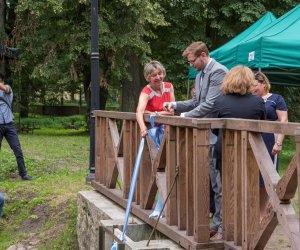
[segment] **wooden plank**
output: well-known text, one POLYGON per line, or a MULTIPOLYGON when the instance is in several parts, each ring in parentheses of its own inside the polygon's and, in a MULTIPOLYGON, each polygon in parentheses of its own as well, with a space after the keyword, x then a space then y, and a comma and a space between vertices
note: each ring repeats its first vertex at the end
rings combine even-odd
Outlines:
POLYGON ((103 175, 103 170, 101 173, 101 171, 104 166, 102 165, 103 163, 103 157, 105 157, 103 143, 102 141, 105 141, 104 133, 101 133, 103 128, 101 125, 101 120, 106 118, 102 118, 98 117, 95 120, 95 163, 95 181, 100 182, 101 182, 101 175, 103 175), (100 151, 103 150, 102 152, 100 151))
POLYGON ((193 132, 194 140, 194 146, 195 150, 194 161, 194 199, 194 209, 195 213, 194 218, 194 240, 197 242, 208 242, 210 238, 209 233, 209 170, 209 165, 210 161, 209 154, 209 129, 205 129, 201 130, 195 128, 193 132))
POLYGON ((108 122, 110 133, 110 134, 112 141, 115 154, 117 157, 117 153, 120 139, 117 126, 116 121, 115 119, 109 119, 108 122))
POLYGON ((156 177, 156 183, 159 191, 159 195, 161 196, 163 203, 166 200, 167 196, 167 182, 166 178, 167 180, 166 173, 164 172, 157 172, 156 177))
POLYGON ((161 143, 159 151, 157 152, 155 160, 152 166, 152 168, 154 172, 159 171, 165 171, 166 163, 166 133, 165 133, 161 143))
POLYGON ((185 149, 186 169, 186 179, 187 183, 186 194, 187 199, 186 200, 186 211, 187 215, 186 216, 187 224, 186 229, 186 233, 188 236, 192 236, 194 232, 194 195, 195 191, 193 187, 194 187, 194 158, 195 150, 193 146, 193 129, 187 128, 185 128, 186 132, 185 136, 186 138, 185 149))
POLYGON ((185 230, 186 228, 186 205, 187 201, 186 192, 186 184, 187 186, 186 177, 186 154, 184 153, 186 148, 185 132, 185 128, 176 127, 176 146, 177 164, 179 168, 179 170, 177 190, 178 197, 177 201, 178 213, 178 229, 181 230, 185 230))
POLYGON ((276 187, 276 191, 279 198, 282 202, 289 203, 290 201, 295 195, 297 188, 298 184, 297 177, 297 154, 295 154, 290 163, 283 177, 281 178, 276 187))
MULTIPOLYGON (((138 130, 138 126, 137 122, 131 122, 132 141, 132 145, 131 145, 133 157, 133 167, 135 164, 137 155, 140 141, 140 136, 138 130)), ((135 193, 134 195, 136 204, 139 205, 140 199, 140 188, 139 188, 141 184, 140 181, 140 176, 138 175, 136 183, 135 193)))
POLYGON ((139 188, 140 192, 140 204, 141 208, 146 209, 152 209, 152 205, 154 203, 148 200, 152 198, 151 197, 148 193, 148 196, 147 193, 149 189, 149 185, 152 185, 151 179, 152 173, 151 159, 149 151, 148 145, 146 142, 144 145, 144 149, 141 163, 139 176, 140 182, 139 188))
POLYGON ((115 188, 116 186, 117 179, 118 175, 117 158, 119 141, 120 140, 118 131, 116 123, 116 121, 112 119, 108 119, 108 132, 106 135, 106 143, 105 147, 107 148, 106 153, 107 160, 106 161, 107 170, 106 171, 106 186, 110 188, 115 188))
POLYGON ((276 122, 259 120, 257 120, 239 119, 233 118, 227 118, 229 119, 224 119, 225 122, 224 127, 228 129, 243 131, 243 130, 251 132, 261 132, 278 133, 288 135, 292 135, 294 136, 295 131, 300 125, 300 123, 296 123, 288 122, 284 123, 280 122, 276 122))
POLYGON ((241 141, 242 143, 241 136, 241 132, 239 131, 234 131, 234 185, 234 244, 237 246, 242 246, 243 233, 243 229, 242 225, 243 221, 242 198, 242 188, 243 184, 242 173, 242 160, 241 141))
POLYGON ((243 197, 243 211, 244 215, 243 228, 243 249, 249 249, 251 243, 254 238, 255 234, 258 230, 259 216, 259 174, 258 167, 255 160, 253 153, 248 142, 248 134, 246 131, 242 131, 241 140, 242 138, 242 180, 244 184, 243 197))
MULTIPOLYGON (((224 128, 242 131, 243 130, 251 131, 256 132, 264 132, 279 133, 294 136, 295 130, 300 127, 300 123, 286 122, 287 123, 268 121, 241 119, 232 118, 212 119, 203 118, 199 119, 193 118, 188 118, 165 116, 159 116, 156 118, 156 122, 174 126, 188 127, 195 128, 203 128, 208 125, 212 128, 224 128)), ((96 110, 92 113, 97 117, 105 117, 113 119, 131 120, 134 121, 136 120, 136 114, 127 112, 120 112, 96 110)), ((149 123, 150 116, 148 115, 144 115, 144 120, 149 123)))
POLYGON ((267 212, 260 224, 260 230, 256 232, 256 234, 252 242, 250 249, 264 249, 273 232, 278 224, 278 220, 277 219, 276 214, 272 208, 273 207, 269 204, 268 209, 267 207, 267 212))
POLYGON ((222 155, 227 156, 222 158, 222 211, 223 233, 223 238, 227 241, 232 241, 234 238, 234 213, 231 211, 235 211, 234 204, 235 206, 234 199, 234 178, 232 178, 234 175, 235 160, 234 155, 234 131, 228 130, 223 130, 222 151, 222 155))
POLYGON ((153 208, 153 205, 155 201, 156 196, 158 189, 157 182, 157 178, 156 174, 152 173, 152 175, 149 182, 147 191, 144 199, 146 203, 145 204, 145 208, 153 208))
POLYGON ((278 183, 280 179, 280 177, 275 168, 272 160, 270 156, 263 140, 260 133, 250 133, 249 136, 249 141, 257 162, 262 176, 264 180, 266 189, 274 189, 278 183))
POLYGON ((146 139, 146 143, 147 141, 150 157, 152 166, 153 164, 154 166, 154 163, 158 153, 158 150, 155 144, 155 143, 150 136, 147 136, 146 139))
POLYGON ((123 183, 123 196, 126 200, 128 198, 130 187, 131 177, 132 175, 130 163, 130 148, 128 145, 130 142, 130 136, 131 138, 130 129, 130 121, 126 120, 123 123, 123 178, 124 176, 123 183))
POLYGON ((111 119, 107 119, 107 129, 105 145, 106 149, 106 177, 105 184, 106 186, 114 188, 117 180, 117 163, 116 165, 117 157, 117 144, 118 144, 116 136, 117 131, 114 130, 114 121, 109 120, 111 119))
MULTIPOLYGON (((165 130, 166 130, 165 133, 167 133, 166 150, 166 171, 167 189, 167 193, 169 193, 172 184, 175 176, 176 170, 176 130, 175 128, 171 126, 167 126, 165 130)), ((165 214, 168 225, 178 225, 177 217, 177 213, 178 209, 177 206, 176 185, 171 192, 165 208, 165 214)))

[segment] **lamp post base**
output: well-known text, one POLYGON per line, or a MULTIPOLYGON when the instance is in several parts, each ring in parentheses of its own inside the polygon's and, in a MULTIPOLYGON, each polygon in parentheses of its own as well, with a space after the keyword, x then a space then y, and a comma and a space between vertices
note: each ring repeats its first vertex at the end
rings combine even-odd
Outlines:
POLYGON ((86 182, 88 183, 92 182, 95 178, 95 173, 91 173, 91 171, 86 177, 86 182))

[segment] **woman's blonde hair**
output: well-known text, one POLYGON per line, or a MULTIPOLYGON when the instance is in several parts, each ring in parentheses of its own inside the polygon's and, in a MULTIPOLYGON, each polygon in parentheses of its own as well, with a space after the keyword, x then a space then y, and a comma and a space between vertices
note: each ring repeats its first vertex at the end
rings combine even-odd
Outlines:
POLYGON ((158 61, 154 60, 148 63, 144 66, 144 76, 147 81, 148 81, 149 78, 154 71, 158 69, 159 70, 162 72, 164 77, 166 76, 166 72, 164 66, 158 61))
POLYGON ((267 93, 269 93, 270 89, 271 89, 271 85, 266 75, 263 73, 259 71, 256 73, 255 74, 255 80, 256 80, 262 84, 265 84, 265 88, 267 93))
POLYGON ((245 95, 246 93, 250 93, 255 79, 254 74, 251 70, 251 69, 245 66, 236 66, 229 71, 224 78, 223 82, 221 86, 221 90, 225 95, 230 94, 234 94, 245 95))

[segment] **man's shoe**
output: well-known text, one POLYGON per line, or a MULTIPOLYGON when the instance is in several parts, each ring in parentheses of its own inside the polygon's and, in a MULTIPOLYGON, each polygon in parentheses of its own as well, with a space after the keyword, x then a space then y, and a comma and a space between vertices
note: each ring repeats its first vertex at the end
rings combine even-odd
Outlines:
POLYGON ((217 235, 217 231, 213 230, 210 230, 210 238, 213 237, 216 233, 217 235))
POLYGON ((34 178, 28 175, 24 175, 26 176, 22 176, 22 180, 27 181, 35 180, 34 179, 34 178))
POLYGON ((217 232, 214 236, 210 237, 210 240, 221 240, 222 238, 222 232, 217 232))

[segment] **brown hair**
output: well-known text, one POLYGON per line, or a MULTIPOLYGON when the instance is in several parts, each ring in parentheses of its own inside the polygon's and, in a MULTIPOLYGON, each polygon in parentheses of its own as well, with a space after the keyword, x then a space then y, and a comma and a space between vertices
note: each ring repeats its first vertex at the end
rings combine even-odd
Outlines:
POLYGON ((200 56, 201 53, 204 52, 208 55, 209 55, 209 51, 205 43, 201 41, 197 41, 199 42, 193 42, 186 48, 182 54, 183 57, 187 57, 190 54, 197 56, 195 57, 200 56))
POLYGON ((254 75, 250 68, 249 68, 245 66, 236 66, 229 71, 224 78, 224 80, 221 86, 221 90, 225 95, 228 94, 236 94, 245 95, 246 93, 250 93, 250 91, 252 87, 254 79, 255 81, 254 75))
POLYGON ((271 85, 266 75, 260 71, 259 70, 256 74, 255 72, 255 80, 256 80, 261 83, 264 84, 265 84, 266 90, 266 91, 268 94, 271 88, 271 85))

